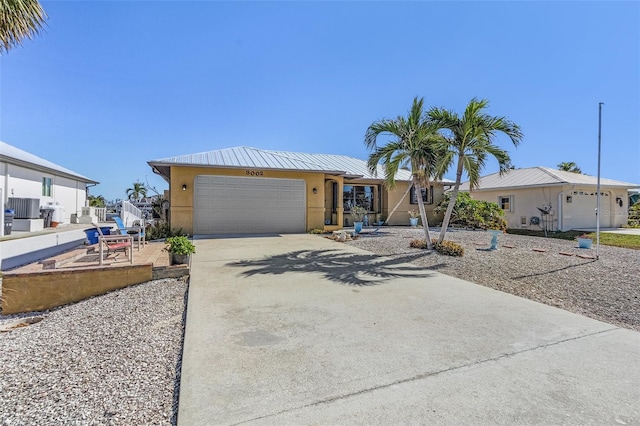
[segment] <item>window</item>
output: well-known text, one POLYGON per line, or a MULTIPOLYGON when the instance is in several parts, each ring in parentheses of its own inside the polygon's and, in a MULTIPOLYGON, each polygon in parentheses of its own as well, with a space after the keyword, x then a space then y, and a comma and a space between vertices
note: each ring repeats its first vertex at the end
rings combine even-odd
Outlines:
MULTIPOLYGON (((424 204, 433 204, 433 186, 430 186, 429 191, 425 188, 421 188, 422 196, 422 200, 424 204)), ((411 191, 410 200, 410 204, 418 204, 417 200, 415 187, 412 187, 411 191)))
POLYGON ((374 201, 375 187, 373 186, 347 185, 343 185, 343 203, 345 212, 350 212, 351 208, 356 205, 363 207, 368 211, 374 211, 376 204, 374 201))
POLYGON ((51 196, 51 182, 52 182, 51 178, 43 177, 42 180, 42 196, 51 196))
POLYGON ((498 199, 498 203, 501 209, 505 211, 512 212, 513 210, 513 196, 499 196, 498 199))

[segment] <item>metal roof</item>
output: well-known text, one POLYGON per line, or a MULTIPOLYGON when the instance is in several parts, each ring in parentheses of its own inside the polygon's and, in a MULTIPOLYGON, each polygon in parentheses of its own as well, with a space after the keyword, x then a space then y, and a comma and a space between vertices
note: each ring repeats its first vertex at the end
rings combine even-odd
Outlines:
MULTIPOLYGON (((163 159, 149 161, 148 164, 168 180, 170 167, 178 165, 183 166, 277 169, 284 170, 315 171, 338 175, 353 178, 379 180, 384 179, 384 168, 378 164, 376 176, 368 171, 367 161, 342 155, 324 154, 314 154, 284 151, 274 151, 243 146, 172 157, 163 159)), ((399 170, 395 177, 396 180, 406 181, 411 179, 411 172, 404 170, 399 170)), ((444 183, 452 183, 451 181, 444 179, 444 183)))
POLYGON ((1 141, 0 142, 0 161, 25 167, 54 173, 75 179, 82 182, 96 184, 100 182, 95 181, 61 166, 44 159, 1 141))
MULTIPOLYGON (((510 170, 502 176, 498 173, 496 173, 481 177, 479 181, 479 188, 473 191, 490 190, 508 188, 571 185, 578 185, 597 186, 597 177, 589 175, 557 170, 546 167, 536 167, 510 170)), ((601 178, 600 183, 601 187, 632 188, 639 184, 601 178)), ((465 191, 469 191, 469 181, 461 183, 460 190, 465 191)))

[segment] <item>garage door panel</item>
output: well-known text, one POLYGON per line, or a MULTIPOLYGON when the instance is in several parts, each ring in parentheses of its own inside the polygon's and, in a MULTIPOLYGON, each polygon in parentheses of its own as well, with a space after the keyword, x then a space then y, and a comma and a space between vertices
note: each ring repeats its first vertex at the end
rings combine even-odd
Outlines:
POLYGON ((304 180, 219 176, 198 176, 196 179, 194 199, 194 234, 251 233, 287 233, 304 232, 306 225, 306 189, 304 180))
MULTIPOLYGON (((597 191, 573 191, 570 213, 572 217, 572 227, 595 228, 597 223, 596 209, 597 207, 597 191)), ((601 192, 601 205, 600 226, 607 227, 611 226, 610 195, 608 192, 601 192)))

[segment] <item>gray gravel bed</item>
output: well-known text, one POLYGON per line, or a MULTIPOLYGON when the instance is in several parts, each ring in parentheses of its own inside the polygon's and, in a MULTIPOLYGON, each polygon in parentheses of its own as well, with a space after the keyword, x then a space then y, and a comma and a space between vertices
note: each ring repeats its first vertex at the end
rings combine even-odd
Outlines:
MULTIPOLYGON (((447 232, 446 239, 461 244, 465 250, 464 257, 452 257, 426 251, 413 264, 476 283, 623 327, 640 331, 640 250, 627 249, 600 245, 598 260, 580 258, 576 255, 595 255, 595 241, 592 249, 579 249, 576 241, 506 234, 499 235, 499 249, 495 251, 486 250, 490 245, 491 236, 485 231, 453 230, 447 232), (574 254, 568 257, 560 252, 574 254), (539 253, 532 249, 547 250, 539 253), (510 245, 514 248, 507 248, 503 245, 510 245)), ((424 230, 405 227, 382 227, 377 234, 362 234, 358 239, 346 243, 377 254, 392 256, 418 252, 422 250, 410 248, 409 243, 414 238, 424 238, 424 230)), ((438 239, 439 231, 433 228, 430 232, 432 239, 438 239)))
POLYGON ((44 316, 42 321, 23 327, 0 333, 0 425, 152 425, 175 424, 186 300, 187 282, 177 279, 165 279, 153 281, 119 290, 50 311, 26 315, 0 316, 0 325, 24 318, 44 316))

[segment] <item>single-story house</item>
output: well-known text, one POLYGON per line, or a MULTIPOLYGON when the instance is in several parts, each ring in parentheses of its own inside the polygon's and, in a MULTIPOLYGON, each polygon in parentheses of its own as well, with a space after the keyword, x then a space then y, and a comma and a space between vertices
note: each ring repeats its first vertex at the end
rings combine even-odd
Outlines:
MULTIPOLYGON (((504 211, 509 228, 540 229, 567 231, 573 229, 584 229, 597 228, 597 177, 588 175, 552 169, 545 167, 527 168, 510 170, 502 176, 497 172, 480 178, 479 187, 470 192, 472 198, 499 204, 504 211)), ((600 178, 600 227, 605 228, 627 225, 629 204, 628 189, 638 187, 638 183, 632 183, 600 178)), ((460 186, 461 191, 469 192, 469 182, 465 182, 460 186)))
MULTIPOLYGON (((170 222, 172 228, 199 235, 243 233, 295 233, 318 229, 328 231, 353 225, 349 213, 352 206, 363 206, 368 212, 368 222, 373 223, 386 219, 410 185, 411 173, 401 169, 396 176, 397 187, 390 191, 383 185, 384 173, 380 165, 375 176, 369 172, 366 161, 342 155, 318 154, 266 150, 248 147, 235 147, 201 153, 177 156, 148 162, 154 172, 163 177, 169 184, 170 222)), ((432 183, 422 194, 429 221, 437 220, 433 210, 444 194, 443 182, 432 183)), ((409 225, 408 210, 419 209, 414 193, 406 198, 391 218, 390 224, 409 225)))
MULTIPOLYGON (((17 230, 34 231, 42 228, 43 222, 40 216, 40 208, 49 208, 54 211, 59 223, 70 223, 71 214, 81 215, 81 210, 85 205, 87 198, 87 188, 97 184, 98 182, 8 144, 0 141, 0 200, 2 212, 10 208, 15 211, 15 217, 12 229, 17 230)), ((4 236, 4 215, 0 215, 1 225, 0 230, 4 236)))

